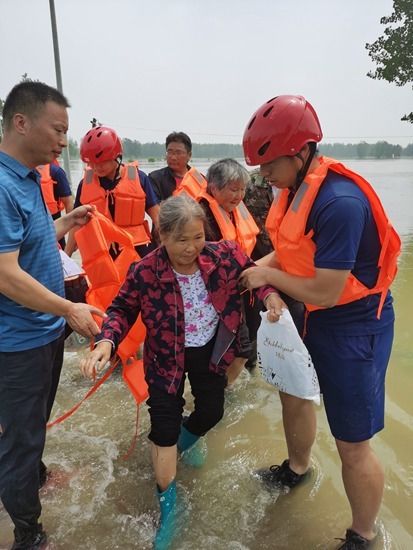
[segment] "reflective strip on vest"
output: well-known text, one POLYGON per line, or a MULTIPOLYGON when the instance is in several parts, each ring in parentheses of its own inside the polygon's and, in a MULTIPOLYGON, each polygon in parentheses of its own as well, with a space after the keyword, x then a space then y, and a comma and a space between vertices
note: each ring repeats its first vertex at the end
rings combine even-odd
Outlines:
POLYGON ((201 187, 205 186, 204 185, 205 180, 201 174, 195 169, 194 169, 192 173, 192 174, 194 178, 201 187))
POLYGON ((251 215, 247 208, 246 207, 244 202, 242 200, 237 207, 239 212, 244 220, 245 220, 249 219, 251 215))
POLYGON ((94 171, 91 169, 87 169, 85 172, 84 182, 87 184, 91 184, 93 181, 94 175, 94 171))
POLYGON ((134 166, 136 165, 128 165, 127 168, 127 176, 129 180, 135 180, 137 175, 137 168, 134 166))
POLYGON ((298 212, 298 210, 303 200, 306 193, 308 192, 309 188, 309 184, 304 181, 303 181, 295 195, 291 205, 291 208, 293 212, 298 212))

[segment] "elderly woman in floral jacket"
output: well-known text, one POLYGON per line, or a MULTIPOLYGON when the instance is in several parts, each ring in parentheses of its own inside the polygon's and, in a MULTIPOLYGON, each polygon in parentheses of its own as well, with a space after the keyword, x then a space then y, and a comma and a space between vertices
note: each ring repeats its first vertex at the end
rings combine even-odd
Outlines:
MULTIPOLYGON (((151 423, 152 456, 161 510, 161 519, 155 542, 155 548, 166 548, 175 530, 177 449, 186 454, 190 463, 200 465, 199 454, 194 453, 196 441, 218 423, 223 416, 226 371, 234 358, 241 319, 241 300, 238 279, 243 270, 254 265, 235 243, 227 241, 205 243, 205 213, 197 202, 183 194, 168 199, 160 205, 159 228, 162 246, 138 262, 131 265, 124 284, 109 309, 95 348, 81 366, 85 376, 92 377, 95 370, 103 367, 126 335, 140 313, 147 330, 144 348, 144 365, 149 391, 148 403, 151 423), (186 374, 189 379, 195 404, 193 413, 182 422, 183 409, 185 402, 183 396, 186 374)), ((257 297, 263 301, 268 311, 268 318, 273 321, 278 320, 283 303, 274 289, 268 286, 257 290, 257 297)))

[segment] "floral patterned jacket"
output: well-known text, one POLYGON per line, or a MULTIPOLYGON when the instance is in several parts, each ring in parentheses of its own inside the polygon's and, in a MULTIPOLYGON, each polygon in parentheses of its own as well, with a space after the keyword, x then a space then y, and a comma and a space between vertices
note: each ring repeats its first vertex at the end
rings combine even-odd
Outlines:
MULTIPOLYGON (((147 384, 153 384, 171 394, 176 394, 184 372, 184 350, 185 338, 184 307, 181 292, 173 271, 165 247, 159 247, 140 261, 132 264, 122 287, 107 312, 108 316, 103 323, 101 333, 95 340, 108 339, 113 342, 116 350, 119 344, 126 335, 140 313, 147 330, 144 346, 143 358, 147 384)), ((244 254, 236 243, 228 241, 207 242, 198 258, 198 265, 212 303, 219 316, 219 321, 215 343, 211 356, 209 369, 213 372, 223 375, 233 359, 237 341, 237 335, 241 320, 241 303, 238 279, 243 270, 255 264, 244 254)), ((257 290, 257 297, 262 300, 270 293, 275 291, 271 286, 267 286, 257 290)))

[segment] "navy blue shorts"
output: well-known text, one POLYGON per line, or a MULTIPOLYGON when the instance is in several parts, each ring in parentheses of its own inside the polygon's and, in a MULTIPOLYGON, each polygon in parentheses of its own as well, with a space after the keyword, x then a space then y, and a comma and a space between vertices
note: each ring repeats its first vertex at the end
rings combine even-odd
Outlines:
POLYGON ((304 341, 312 357, 319 381, 330 429, 336 439, 348 442, 359 442, 369 439, 384 427, 385 376, 393 342, 394 326, 391 324, 378 334, 354 336, 340 334, 335 327, 334 331, 319 327, 311 328, 304 341))

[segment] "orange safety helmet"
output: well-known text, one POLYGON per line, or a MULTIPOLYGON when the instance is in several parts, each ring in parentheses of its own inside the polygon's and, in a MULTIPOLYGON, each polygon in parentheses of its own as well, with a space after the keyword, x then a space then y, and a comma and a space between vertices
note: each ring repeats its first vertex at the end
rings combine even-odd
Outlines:
POLYGON ((122 155, 122 145, 119 137, 113 129, 103 126, 98 126, 88 131, 81 141, 80 150, 80 155, 83 162, 88 163, 98 163, 110 160, 114 160, 122 155))
POLYGON ((252 116, 244 132, 243 141, 244 154, 247 165, 251 166, 265 164, 272 161, 281 156, 295 156, 306 143, 322 141, 322 132, 316 112, 310 103, 303 96, 289 95, 281 95, 271 99, 261 106, 252 116))

